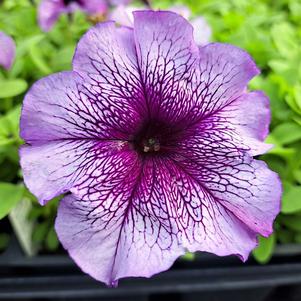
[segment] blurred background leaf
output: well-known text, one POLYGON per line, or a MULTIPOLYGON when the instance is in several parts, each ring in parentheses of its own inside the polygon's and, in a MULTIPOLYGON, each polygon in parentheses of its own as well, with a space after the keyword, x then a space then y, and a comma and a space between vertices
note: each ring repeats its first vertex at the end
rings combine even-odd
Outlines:
POLYGON ((258 238, 259 244, 257 248, 253 251, 253 255, 258 262, 262 264, 263 264, 269 261, 269 260, 272 256, 276 241, 275 234, 273 234, 267 238, 261 236, 258 238))
POLYGON ((0 219, 1 219, 6 216, 15 205, 21 200, 24 193, 24 187, 20 185, 12 185, 14 184, 0 182, 0 219))

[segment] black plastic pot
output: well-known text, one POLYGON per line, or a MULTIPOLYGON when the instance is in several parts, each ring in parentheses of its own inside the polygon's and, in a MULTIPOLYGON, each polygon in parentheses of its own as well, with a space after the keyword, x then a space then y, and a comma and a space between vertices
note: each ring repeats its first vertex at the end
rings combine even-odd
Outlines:
POLYGON ((241 263, 237 258, 231 257, 222 258, 204 253, 198 255, 194 262, 179 260, 172 269, 149 279, 131 279, 121 280, 118 289, 108 288, 84 274, 78 269, 67 255, 46 255, 29 258, 24 257, 17 244, 13 243, 7 251, 0 256, 0 300, 112 300, 117 301, 124 300, 146 301, 161 300, 186 301, 203 300, 207 301, 224 300, 254 301, 269 300, 300 300, 299 296, 301 284, 301 245, 288 245, 279 247, 272 261, 267 265, 260 266, 252 260, 245 264, 241 263), (285 299, 276 299, 282 296, 285 288, 285 299))

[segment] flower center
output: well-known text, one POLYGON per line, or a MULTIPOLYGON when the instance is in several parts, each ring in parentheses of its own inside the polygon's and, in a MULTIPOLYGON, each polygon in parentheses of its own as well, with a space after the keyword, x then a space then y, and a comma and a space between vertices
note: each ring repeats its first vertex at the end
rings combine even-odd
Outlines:
POLYGON ((81 2, 83 1, 79 0, 63 0, 65 6, 67 6, 73 2, 76 2, 80 4, 81 6, 82 3, 81 2))
POLYGON ((146 140, 142 140, 143 152, 147 153, 150 152, 158 152, 160 149, 160 143, 159 139, 155 138, 150 138, 146 140))
POLYGON ((142 155, 154 155, 161 154, 170 150, 174 145, 176 139, 176 135, 174 133, 174 129, 166 123, 161 121, 151 119, 153 120, 148 120, 142 124, 142 125, 133 136, 132 145, 135 150, 142 155))

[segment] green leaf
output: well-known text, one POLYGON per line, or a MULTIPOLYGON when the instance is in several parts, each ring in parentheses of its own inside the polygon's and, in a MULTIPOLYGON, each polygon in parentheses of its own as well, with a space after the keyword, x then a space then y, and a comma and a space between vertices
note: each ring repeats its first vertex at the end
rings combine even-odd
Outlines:
POLYGON ((0 182, 0 219, 1 219, 6 216, 15 205, 22 199, 24 191, 24 187, 19 185, 16 185, 8 183, 0 182))
POLYGON ((30 48, 29 53, 32 60, 36 67, 45 75, 50 74, 51 72, 51 70, 45 61, 45 58, 44 58, 40 48, 36 45, 32 45, 30 48))
POLYGON ((28 86, 26 81, 22 79, 12 79, 10 80, 0 80, 0 98, 7 98, 16 96, 21 94, 26 91, 27 87, 28 86))
POLYGON ((294 241, 299 244, 301 244, 301 233, 297 233, 294 237, 294 241))
POLYGON ((51 228, 48 233, 46 239, 46 243, 47 249, 53 251, 57 249, 59 245, 59 242, 56 233, 53 226, 51 228))
POLYGON ((270 151, 269 149, 269 154, 276 155, 285 159, 289 160, 293 158, 296 153, 295 149, 294 148, 290 148, 286 147, 286 148, 279 146, 274 146, 270 151))
POLYGON ((300 0, 290 0, 289 3, 290 14, 296 22, 300 21, 299 22, 300 25, 301 17, 301 4, 300 0))
POLYGON ((301 140, 301 126, 298 124, 294 122, 287 122, 281 124, 274 129, 271 134, 276 141, 283 145, 284 144, 288 144, 296 141, 301 140))
POLYGON ((297 211, 301 210, 301 186, 293 185, 285 185, 285 187, 282 199, 282 210, 280 210, 284 213, 293 213, 297 211))
POLYGON ((293 111, 300 115, 301 115, 301 109, 299 107, 293 94, 287 94, 285 98, 286 103, 288 104, 293 111))
POLYGON ((286 244, 291 243, 294 241, 294 233, 292 231, 285 229, 280 229, 278 230, 277 231, 277 240, 279 240, 282 244, 286 244))
POLYGON ((281 220, 282 224, 283 224, 288 228, 295 231, 300 232, 301 232, 301 220, 300 216, 290 215, 292 216, 283 216, 281 220))
POLYGON ((10 235, 6 233, 0 233, 0 250, 2 250, 6 248, 7 247, 10 240, 10 235))
POLYGON ((58 51, 56 56, 54 58, 53 56, 52 66, 55 72, 56 71, 69 70, 71 67, 72 58, 74 54, 74 48, 76 48, 72 45, 62 49, 59 51, 58 51))
POLYGON ((294 170, 293 172, 295 180, 299 183, 301 184, 301 170, 294 170))
POLYGON ((274 145, 273 146, 273 148, 267 153, 270 155, 276 155, 283 158, 284 159, 289 160, 293 159, 296 153, 296 151, 294 148, 290 147, 285 147, 281 146, 279 141, 271 134, 270 134, 265 141, 266 143, 274 145))
POLYGON ((260 236, 259 237, 259 244, 257 248, 253 250, 253 255, 256 260, 257 261, 262 264, 267 263, 270 259, 272 256, 275 245, 276 240, 275 238, 275 234, 273 234, 267 238, 260 236))
MULTIPOLYGON (((297 85, 294 87, 294 91, 295 101, 296 103, 300 109, 301 111, 301 85, 297 85)), ((300 58, 301 60, 301 56, 300 54, 300 58)))
POLYGON ((35 226, 35 228, 33 232, 33 241, 37 243, 42 243, 45 239, 49 230, 49 223, 46 221, 47 222, 39 223, 35 226))
POLYGON ((25 37, 19 42, 17 50, 17 54, 18 54, 21 56, 25 55, 28 50, 34 45, 36 45, 41 42, 44 38, 44 35, 42 34, 38 34, 29 37, 25 37))
POLYGON ((14 136, 17 137, 19 136, 19 125, 21 110, 21 105, 18 105, 16 106, 6 114, 6 118, 9 122, 11 126, 11 131, 14 136))
POLYGON ((295 55, 298 50, 298 45, 297 40, 296 33, 293 26, 292 27, 289 23, 283 22, 284 23, 274 25, 271 30, 271 35, 276 46, 282 56, 286 58, 286 59, 295 55))
MULTIPOLYGON (((4 116, 0 117, 0 146, 8 146, 17 142, 18 140, 20 143, 19 132, 19 126, 20 114, 21 106, 17 105, 4 116)), ((7 152, 8 155, 12 155, 14 153, 10 152, 7 152)))
POLYGON ((301 117, 299 116, 294 116, 293 119, 295 122, 301 126, 301 117))
POLYGON ((189 261, 193 261, 195 258, 195 253, 187 252, 182 256, 183 259, 189 261))

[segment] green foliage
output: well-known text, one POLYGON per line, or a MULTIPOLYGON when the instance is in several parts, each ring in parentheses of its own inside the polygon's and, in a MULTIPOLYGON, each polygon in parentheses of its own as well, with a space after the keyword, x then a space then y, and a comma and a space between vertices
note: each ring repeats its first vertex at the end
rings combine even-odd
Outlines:
POLYGON ((273 131, 271 133, 272 137, 275 139, 276 143, 280 145, 284 145, 292 143, 300 140, 301 138, 301 125, 300 125, 295 122, 284 122, 275 127, 273 131))
POLYGON ((276 242, 275 234, 273 234, 267 238, 261 236, 258 238, 259 244, 257 248, 253 250, 253 255, 256 260, 260 263, 263 264, 269 261, 269 260, 272 256, 274 247, 276 242))
POLYGON ((5 233, 0 233, 0 251, 5 250, 10 240, 10 238, 9 234, 5 233))
POLYGON ((24 187, 20 185, 15 185, 13 184, 0 182, 0 219, 1 219, 9 213, 12 208, 20 201, 24 193, 24 187))
POLYGON ((0 85, 0 98, 10 98, 21 94, 26 91, 27 87, 27 83, 25 80, 19 79, 9 79, 7 80, 1 80, 0 85))
POLYGON ((301 210, 301 187, 300 185, 296 185, 286 184, 282 200, 282 212, 285 213, 293 213, 301 210))
MULTIPOLYGON (((189 6, 194 16, 203 15, 212 28, 213 35, 212 41, 231 43, 245 49, 252 55, 262 71, 261 75, 250 82, 250 89, 264 90, 270 98, 272 112, 271 133, 266 141, 274 144, 274 148, 260 159, 265 160, 271 168, 278 173, 283 183, 284 192, 281 213, 276 220, 275 234, 268 238, 259 237, 259 247, 253 252, 255 259, 264 264, 271 256, 275 243, 301 243, 301 232, 298 220, 301 216, 301 69, 301 5, 299 0, 285 0, 279 1, 263 0, 252 0, 248 1, 238 0, 223 1, 213 0, 152 0, 154 8, 167 9, 170 5, 183 4, 189 6)), ((70 18, 64 15, 49 33, 43 33, 37 25, 36 8, 29 0, 4 0, 0 7, 0 30, 12 35, 17 45, 17 56, 11 71, 0 70, 0 216, 2 217, 9 212, 22 196, 25 189, 19 184, 22 180, 18 159, 18 149, 22 142, 18 130, 21 105, 24 93, 35 81, 46 75, 63 70, 70 70, 72 58, 76 44, 81 36, 91 25, 83 13, 78 12, 70 18)), ((40 207, 33 196, 26 190, 26 196, 32 200, 33 208, 29 218, 37 222, 33 238, 43 249, 54 250, 59 246, 53 227, 57 201, 51 202, 46 207, 40 207)))

